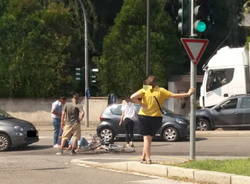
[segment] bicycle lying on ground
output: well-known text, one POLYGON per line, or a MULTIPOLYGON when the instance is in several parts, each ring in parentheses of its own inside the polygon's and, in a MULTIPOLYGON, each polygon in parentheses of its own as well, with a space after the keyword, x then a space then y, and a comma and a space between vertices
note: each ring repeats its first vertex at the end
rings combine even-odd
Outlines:
POLYGON ((114 153, 118 153, 125 152, 123 153, 135 152, 135 148, 133 147, 127 147, 120 145, 108 142, 106 142, 102 140, 97 135, 93 135, 89 144, 86 140, 85 138, 84 143, 86 144, 79 145, 78 153, 108 153, 112 152, 114 153))

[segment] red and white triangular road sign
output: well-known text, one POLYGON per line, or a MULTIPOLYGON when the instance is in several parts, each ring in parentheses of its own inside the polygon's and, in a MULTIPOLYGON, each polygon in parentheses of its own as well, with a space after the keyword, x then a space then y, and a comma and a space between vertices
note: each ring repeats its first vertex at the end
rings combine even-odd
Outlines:
POLYGON ((187 53, 194 64, 198 64, 207 46, 209 41, 206 39, 201 39, 185 38, 181 38, 181 41, 187 53))

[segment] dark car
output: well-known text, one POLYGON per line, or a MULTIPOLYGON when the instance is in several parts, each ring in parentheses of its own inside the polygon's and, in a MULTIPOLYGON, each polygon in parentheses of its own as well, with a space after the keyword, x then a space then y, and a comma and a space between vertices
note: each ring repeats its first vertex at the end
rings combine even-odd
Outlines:
POLYGON ((23 147, 38 141, 39 140, 38 133, 38 132, 32 123, 22 120, 13 117, 7 113, 1 110, 0 111, 0 151, 4 151, 15 147, 23 147))
POLYGON ((196 112, 197 126, 196 128, 199 130, 212 130, 218 128, 232 128, 250 127, 250 95, 235 95, 237 96, 232 96, 215 106, 210 108, 201 109, 196 112))
MULTIPOLYGON (((122 113, 121 110, 122 105, 120 104, 112 104, 105 109, 100 118, 100 123, 97 128, 97 133, 99 137, 103 140, 107 142, 112 142, 114 139, 119 138, 124 138, 125 136, 125 128, 120 126, 119 125, 120 118, 122 113)), ((164 113, 161 127, 158 131, 155 136, 160 137, 167 141, 171 142, 187 138, 189 133, 189 122, 184 116, 175 114, 169 111, 164 110, 164 113)), ((135 138, 139 137, 143 137, 139 133, 139 122, 137 117, 134 128, 134 134, 135 138)), ((135 105, 138 113, 140 107, 139 105, 135 105)))

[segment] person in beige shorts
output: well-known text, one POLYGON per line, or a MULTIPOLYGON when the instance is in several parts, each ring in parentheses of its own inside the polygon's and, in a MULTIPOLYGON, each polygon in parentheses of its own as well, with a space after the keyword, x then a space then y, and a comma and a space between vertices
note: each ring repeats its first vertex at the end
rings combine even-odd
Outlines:
POLYGON ((84 116, 84 112, 82 104, 80 104, 79 100, 79 96, 78 94, 74 94, 71 103, 66 103, 64 106, 62 113, 61 122, 61 126, 63 130, 62 139, 60 149, 57 155, 62 155, 63 153, 63 148, 67 140, 73 139, 72 149, 71 150, 71 154, 75 154, 76 153, 75 150, 77 147, 77 143, 79 139, 80 141, 81 135, 81 126, 80 122, 81 122, 84 116))

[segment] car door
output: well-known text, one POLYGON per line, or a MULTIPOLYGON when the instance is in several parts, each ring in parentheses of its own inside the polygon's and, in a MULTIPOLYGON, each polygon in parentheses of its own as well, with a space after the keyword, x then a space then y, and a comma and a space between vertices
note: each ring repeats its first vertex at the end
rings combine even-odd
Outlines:
POLYGON ((250 126, 250 96, 246 97, 242 97, 240 100, 240 102, 238 110, 239 119, 241 120, 242 124, 242 126, 250 126))
POLYGON ((239 120, 239 116, 237 111, 238 99, 236 98, 232 98, 234 99, 229 99, 224 102, 219 106, 212 111, 212 113, 214 121, 215 127, 227 127, 238 126, 242 123, 239 120))
MULTIPOLYGON (((138 116, 135 117, 134 126, 134 134, 139 134, 140 132, 140 123, 138 117, 138 116)), ((134 105, 136 112, 137 115, 140 109, 140 105, 136 104, 134 105)))
POLYGON ((121 109, 122 105, 120 104, 115 104, 115 106, 114 104, 110 110, 112 114, 112 119, 111 117, 112 121, 113 127, 112 127, 118 135, 119 134, 124 133, 125 131, 124 127, 123 126, 119 126, 119 124, 122 113, 121 109))

